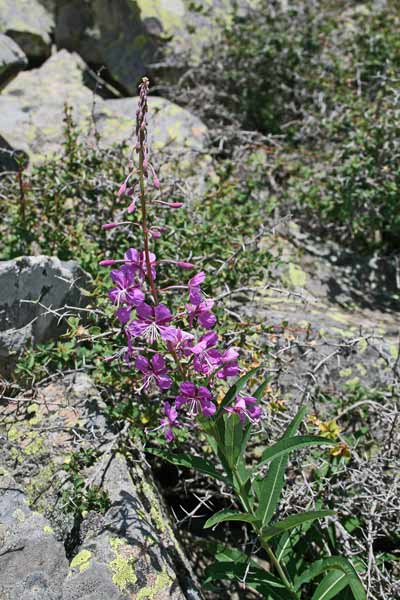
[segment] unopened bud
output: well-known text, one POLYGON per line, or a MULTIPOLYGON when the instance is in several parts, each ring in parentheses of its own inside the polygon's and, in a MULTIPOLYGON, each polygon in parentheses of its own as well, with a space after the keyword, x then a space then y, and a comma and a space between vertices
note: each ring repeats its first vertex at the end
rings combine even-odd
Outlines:
POLYGON ((134 198, 129 206, 128 206, 127 211, 130 215, 131 214, 136 210, 136 204, 137 200, 138 199, 134 198))
POLYGON ((119 223, 105 223, 107 224, 103 224, 102 227, 103 230, 110 230, 119 226, 121 224, 119 223))
POLYGON ((106 259, 99 262, 99 265, 102 266, 111 266, 117 263, 118 261, 110 259, 106 259))
POLYGON ((153 184, 154 186, 157 190, 160 189, 160 182, 157 176, 155 175, 154 174, 153 180, 153 184))
POLYGON ((185 269, 191 269, 195 268, 195 265, 191 263, 182 261, 176 261, 175 265, 176 264, 179 267, 185 269))
POLYGON ((160 200, 156 200, 157 203, 167 208, 176 209, 181 208, 184 204, 181 202, 167 202, 160 200))
POLYGON ((118 191, 118 196, 121 196, 126 194, 127 185, 127 181, 125 181, 120 187, 118 191))

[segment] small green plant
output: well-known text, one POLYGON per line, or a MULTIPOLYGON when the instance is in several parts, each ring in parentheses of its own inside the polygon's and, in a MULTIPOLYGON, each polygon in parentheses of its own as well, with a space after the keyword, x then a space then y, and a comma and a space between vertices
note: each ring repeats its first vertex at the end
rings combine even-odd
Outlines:
MULTIPOLYGON (((354 566, 343 556, 323 555, 309 565, 305 559, 308 544, 315 543, 309 535, 313 521, 335 515, 335 511, 320 509, 291 515, 281 520, 276 520, 275 515, 284 485, 289 453, 297 449, 313 446, 335 446, 337 442, 325 436, 295 435, 307 411, 302 407, 287 428, 280 440, 265 448, 257 464, 246 464, 246 447, 251 434, 251 420, 245 417, 245 409, 236 401, 242 389, 256 373, 256 368, 240 378, 226 394, 212 420, 202 417, 197 419, 223 469, 218 469, 211 461, 195 456, 172 453, 168 450, 152 449, 153 453, 178 466, 189 467, 228 486, 242 507, 242 512, 230 508, 219 511, 206 522, 205 528, 213 527, 225 521, 234 521, 247 524, 251 527, 261 549, 265 552, 272 569, 263 570, 254 555, 246 555, 238 550, 226 548, 216 554, 217 562, 207 570, 206 583, 210 586, 213 582, 223 579, 234 579, 241 580, 268 600, 311 598, 315 600, 338 598, 338 594, 347 588, 356 600, 366 600, 366 594, 354 566), (301 560, 293 560, 300 549, 301 560), (228 412, 233 403, 236 408, 228 412)), ((252 396, 259 402, 262 398, 267 382, 258 387, 252 396)))
POLYGON ((110 506, 110 501, 107 492, 99 486, 94 484, 88 485, 85 477, 83 473, 83 469, 90 467, 94 464, 99 457, 98 452, 91 448, 87 448, 89 449, 72 454, 68 462, 65 463, 64 468, 68 475, 68 488, 63 494, 63 507, 66 512, 71 512, 81 517, 91 510, 104 514, 110 506))
MULTIPOLYGON (((223 347, 224 342, 216 331, 217 318, 214 312, 214 300, 205 297, 203 286, 207 274, 199 271, 185 283, 181 275, 168 276, 167 284, 162 280, 163 270, 173 266, 175 273, 194 269, 195 265, 186 259, 161 258, 150 250, 152 240, 158 240, 166 231, 156 221, 158 209, 181 209, 182 203, 163 199, 160 182, 151 161, 147 140, 147 123, 149 80, 144 77, 140 83, 136 125, 136 142, 128 173, 120 187, 118 194, 129 202, 124 220, 103 224, 104 230, 125 229, 130 225, 141 231, 141 247, 129 249, 115 257, 103 259, 99 265, 113 268, 110 274, 113 284, 108 294, 126 341, 120 350, 104 359, 111 363, 123 356, 125 363, 135 371, 136 394, 151 399, 164 398, 160 426, 169 445, 173 442, 178 431, 195 428, 204 433, 222 468, 196 455, 175 453, 169 450, 154 449, 150 451, 176 465, 193 468, 230 488, 243 510, 229 509, 220 510, 206 522, 205 527, 212 527, 226 521, 234 521, 250 525, 267 558, 269 569, 260 568, 251 557, 244 556, 240 561, 221 561, 208 571, 208 582, 231 577, 239 577, 268 600, 279 598, 304 599, 315 581, 312 600, 328 600, 346 588, 350 589, 355 600, 367 600, 364 588, 353 565, 344 557, 323 555, 310 565, 302 564, 294 572, 286 567, 284 557, 287 546, 292 543, 291 535, 305 525, 335 514, 333 510, 318 509, 290 515, 282 520, 274 519, 284 483, 288 455, 291 451, 312 446, 337 446, 337 426, 326 427, 325 436, 295 435, 307 411, 301 407, 279 441, 266 446, 258 463, 250 465, 246 463, 246 451, 253 425, 260 422, 263 412, 261 403, 269 378, 250 394, 246 391, 261 368, 257 366, 243 375, 224 393, 228 381, 242 372, 238 362, 239 349, 233 346, 223 347), (283 544, 282 548, 272 546, 276 538, 283 544), (136 220, 133 224, 130 218, 133 213, 136 220), (188 300, 183 305, 182 294, 188 300)), ((293 554, 288 550, 287 555, 289 562, 293 554)))

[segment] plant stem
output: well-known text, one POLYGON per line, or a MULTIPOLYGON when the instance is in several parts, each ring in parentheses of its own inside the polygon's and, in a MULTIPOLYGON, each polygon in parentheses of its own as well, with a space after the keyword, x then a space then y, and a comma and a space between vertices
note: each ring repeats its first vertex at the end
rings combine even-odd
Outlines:
POLYGON ((25 232, 26 228, 26 202, 24 186, 23 177, 23 167, 19 163, 18 168, 17 177, 18 179, 20 199, 20 219, 22 223, 22 227, 25 232))
POLYGON ((141 203, 142 225, 146 266, 147 275, 153 299, 155 304, 158 304, 158 295, 152 274, 149 247, 149 241, 147 219, 145 189, 144 174, 143 166, 144 158, 144 134, 142 130, 140 132, 139 168, 140 199, 141 203))
MULTIPOLYGON (((252 525, 255 531, 262 547, 266 552, 271 562, 286 588, 292 593, 295 591, 273 551, 268 543, 263 541, 260 530, 258 529, 256 525, 252 525)), ((254 515, 254 511, 248 498, 248 495, 242 484, 242 482, 236 465, 233 469, 233 473, 237 479, 240 486, 240 491, 238 495, 245 510, 254 515)))
POLYGON ((273 551, 268 543, 262 541, 261 537, 258 532, 258 537, 261 545, 268 555, 273 565, 280 577, 285 586, 292 592, 294 591, 292 585, 288 579, 283 569, 273 551))

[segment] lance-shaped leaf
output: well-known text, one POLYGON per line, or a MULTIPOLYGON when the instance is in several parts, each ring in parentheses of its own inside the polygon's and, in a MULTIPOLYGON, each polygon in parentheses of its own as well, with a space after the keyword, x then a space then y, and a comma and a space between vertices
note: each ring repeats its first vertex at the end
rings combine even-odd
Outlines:
POLYGON ((299 589, 303 584, 308 582, 328 570, 340 571, 346 578, 347 583, 350 585, 353 595, 356 600, 366 600, 366 594, 362 583, 356 571, 350 562, 346 558, 338 556, 333 556, 315 561, 303 574, 296 578, 295 583, 296 589, 299 589))
MULTIPOLYGON (((278 505, 284 483, 284 475, 288 460, 287 454, 274 459, 271 463, 267 475, 263 480, 259 479, 254 482, 254 487, 259 500, 257 515, 261 522, 262 526, 269 523, 278 505)), ((281 440, 289 438, 295 434, 306 412, 306 408, 301 408, 298 412, 287 428, 281 440)))
POLYGON ((257 520, 254 516, 247 513, 242 513, 238 511, 231 509, 223 509, 215 514, 206 521, 204 528, 209 528, 222 522, 227 521, 240 521, 249 523, 253 523, 257 520))
POLYGON ((155 455, 160 457, 175 465, 193 469, 195 470, 225 483, 231 483, 227 478, 216 470, 213 464, 199 457, 191 455, 181 454, 173 454, 160 449, 149 449, 148 451, 155 455))
POLYGON ((265 389, 268 387, 269 383, 269 378, 266 378, 262 384, 258 387, 252 395, 254 397, 260 402, 262 399, 265 389))
POLYGON ((225 430, 223 451, 230 468, 233 469, 238 461, 242 448, 242 444, 245 433, 242 423, 240 421, 239 415, 235 414, 224 414, 225 430))
POLYGON ((246 586, 259 592, 265 600, 298 600, 298 595, 294 592, 289 591, 278 578, 266 571, 255 565, 253 561, 249 561, 250 565, 249 569, 247 564, 242 562, 236 563, 229 560, 228 561, 215 563, 206 569, 206 578, 205 583, 206 585, 213 581, 224 580, 228 579, 233 580, 243 580, 245 577, 246 586))
POLYGON ((320 436, 296 436, 294 437, 282 439, 266 449, 262 455, 261 460, 255 468, 254 471, 256 471, 263 465, 278 457, 289 453, 293 450, 315 445, 324 446, 332 446, 336 445, 336 442, 320 436))
POLYGON ((308 511, 298 514, 290 516, 262 530, 262 540, 267 541, 273 537, 298 526, 305 522, 310 521, 329 516, 335 515, 335 512, 331 510, 322 510, 320 511, 308 511))
POLYGON ((328 573, 324 579, 320 583, 318 587, 312 596, 312 600, 331 600, 337 598, 337 594, 339 594, 348 584, 348 579, 346 575, 341 571, 333 571, 328 573))

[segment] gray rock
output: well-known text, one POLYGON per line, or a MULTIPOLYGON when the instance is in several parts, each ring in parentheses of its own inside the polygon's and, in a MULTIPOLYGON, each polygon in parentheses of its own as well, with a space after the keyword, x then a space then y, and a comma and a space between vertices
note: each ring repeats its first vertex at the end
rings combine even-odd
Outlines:
POLYGON ((153 598, 157 600, 197 600, 201 598, 185 558, 176 539, 160 497, 138 446, 138 460, 129 465, 124 456, 117 453, 118 439, 108 426, 104 416, 105 407, 98 391, 89 377, 82 372, 59 379, 38 390, 34 405, 23 404, 27 414, 15 418, 13 403, 0 406, 0 437, 2 448, 0 459, 0 598, 7 600, 125 600, 132 598, 153 598), (93 465, 80 473, 87 486, 99 485, 109 496, 109 508, 102 514, 92 511, 84 517, 77 530, 74 518, 62 508, 68 497, 67 472, 63 469, 73 453, 85 452, 94 452, 98 457, 93 465), (66 560, 64 547, 56 539, 66 540, 70 561, 66 560), (34 581, 37 588, 36 597, 29 586, 34 581), (35 577, 38 562, 41 566, 41 577, 35 577), (27 504, 32 504, 37 512, 33 514, 27 504), (181 582, 177 578, 175 570, 179 570, 181 582), (19 523, 25 525, 22 534, 19 523))
POLYGON ((54 21, 52 15, 36 0, 0 0, 0 33, 5 33, 17 43, 29 59, 36 60, 42 60, 50 56, 51 48, 51 34, 54 27, 54 21))
MULTIPOLYGON (((187 155, 187 151, 204 151, 207 139, 207 129, 200 119, 181 107, 165 99, 158 97, 150 97, 148 101, 149 111, 148 117, 149 127, 149 143, 151 150, 155 151, 167 148, 176 155, 177 151, 187 155)), ((133 132, 138 98, 132 98, 110 99, 100 103, 96 109, 96 121, 103 140, 108 143, 117 143, 127 140, 133 139, 133 132)))
POLYGON ((273 272, 265 274, 265 281, 258 281, 250 297, 240 294, 226 302, 236 314, 252 323, 258 323, 269 329, 257 342, 259 346, 265 344, 271 357, 270 367, 276 368, 275 385, 288 401, 301 398, 305 390, 323 391, 327 396, 340 397, 354 393, 358 390, 390 389, 399 356, 398 335, 400 320, 398 309, 386 305, 387 299, 374 294, 374 284, 383 280, 383 268, 374 276, 369 268, 369 278, 361 277, 364 270, 355 255, 352 261, 335 259, 335 247, 328 242, 311 244, 311 239, 291 223, 282 236, 265 236, 265 245, 281 258, 273 272))
POLYGON ((15 172, 23 165, 28 165, 29 159, 26 153, 15 148, 13 148, 0 134, 0 172, 11 171, 15 172))
POLYGON ((67 102, 74 107, 74 118, 82 124, 90 116, 92 97, 91 91, 84 85, 83 80, 85 75, 86 65, 78 55, 63 51, 53 56, 39 68, 21 73, 5 88, 0 98, 0 134, 12 147, 24 151, 35 162, 43 161, 46 155, 59 153, 63 136, 64 103, 67 102))
POLYGON ((157 49, 162 43, 161 36, 170 33, 172 24, 179 23, 184 15, 184 8, 182 0, 169 0, 168 5, 162 1, 147 2, 124 0, 91 0, 83 6, 81 0, 59 0, 55 35, 57 46, 78 52, 88 63, 105 66, 115 82, 130 94, 136 94, 138 79, 148 72, 149 64, 154 61, 157 49))
POLYGON ((120 0, 89 0, 84 4, 79 0, 57 0, 55 39, 58 47, 78 52, 86 62, 105 67, 115 82, 128 93, 132 95, 136 93, 138 80, 145 74, 150 75, 156 67, 155 63, 161 61, 164 65, 166 57, 173 67, 182 52, 188 52, 190 62, 195 62, 200 59, 202 48, 217 37, 220 29, 219 22, 229 22, 229 14, 237 3, 240 10, 256 5, 260 0, 212 0, 203 4, 201 11, 194 11, 190 8, 193 3, 188 0, 120 0))
MULTIPOLYGON (((40 69, 21 73, 6 87, 0 98, 0 133, 10 146, 26 152, 34 163, 42 162, 46 155, 60 154, 63 137, 64 102, 73 107, 73 118, 78 124, 83 135, 91 129, 91 119, 94 95, 84 83, 88 68, 79 56, 63 50, 52 56, 40 69)), ((187 111, 164 99, 158 98, 149 98, 150 113, 149 117, 151 138, 155 149, 167 148, 176 154, 177 150, 183 154, 193 151, 204 151, 207 138, 207 129, 200 120, 187 111)), ((131 139, 134 126, 137 98, 106 100, 96 96, 95 116, 99 131, 102 135, 101 143, 105 146, 131 139)), ((187 158, 186 162, 193 168, 193 160, 187 158)))
POLYGON ((63 262, 54 257, 38 256, 36 257, 24 257, 0 263, 0 368, 8 370, 13 358, 29 343, 36 344, 50 339, 58 335, 62 332, 59 322, 59 315, 54 312, 67 304, 78 307, 85 303, 80 289, 88 286, 88 277, 74 261, 63 262))
POLYGON ((27 65, 27 58, 19 46, 9 37, 3 34, 0 34, 0 90, 20 71, 24 69, 27 65))
POLYGON ((48 521, 41 515, 33 512, 29 509, 24 493, 18 489, 13 479, 2 477, 0 481, 0 597, 5 600, 62 600, 62 583, 68 572, 68 563, 63 545, 55 539, 48 521))

